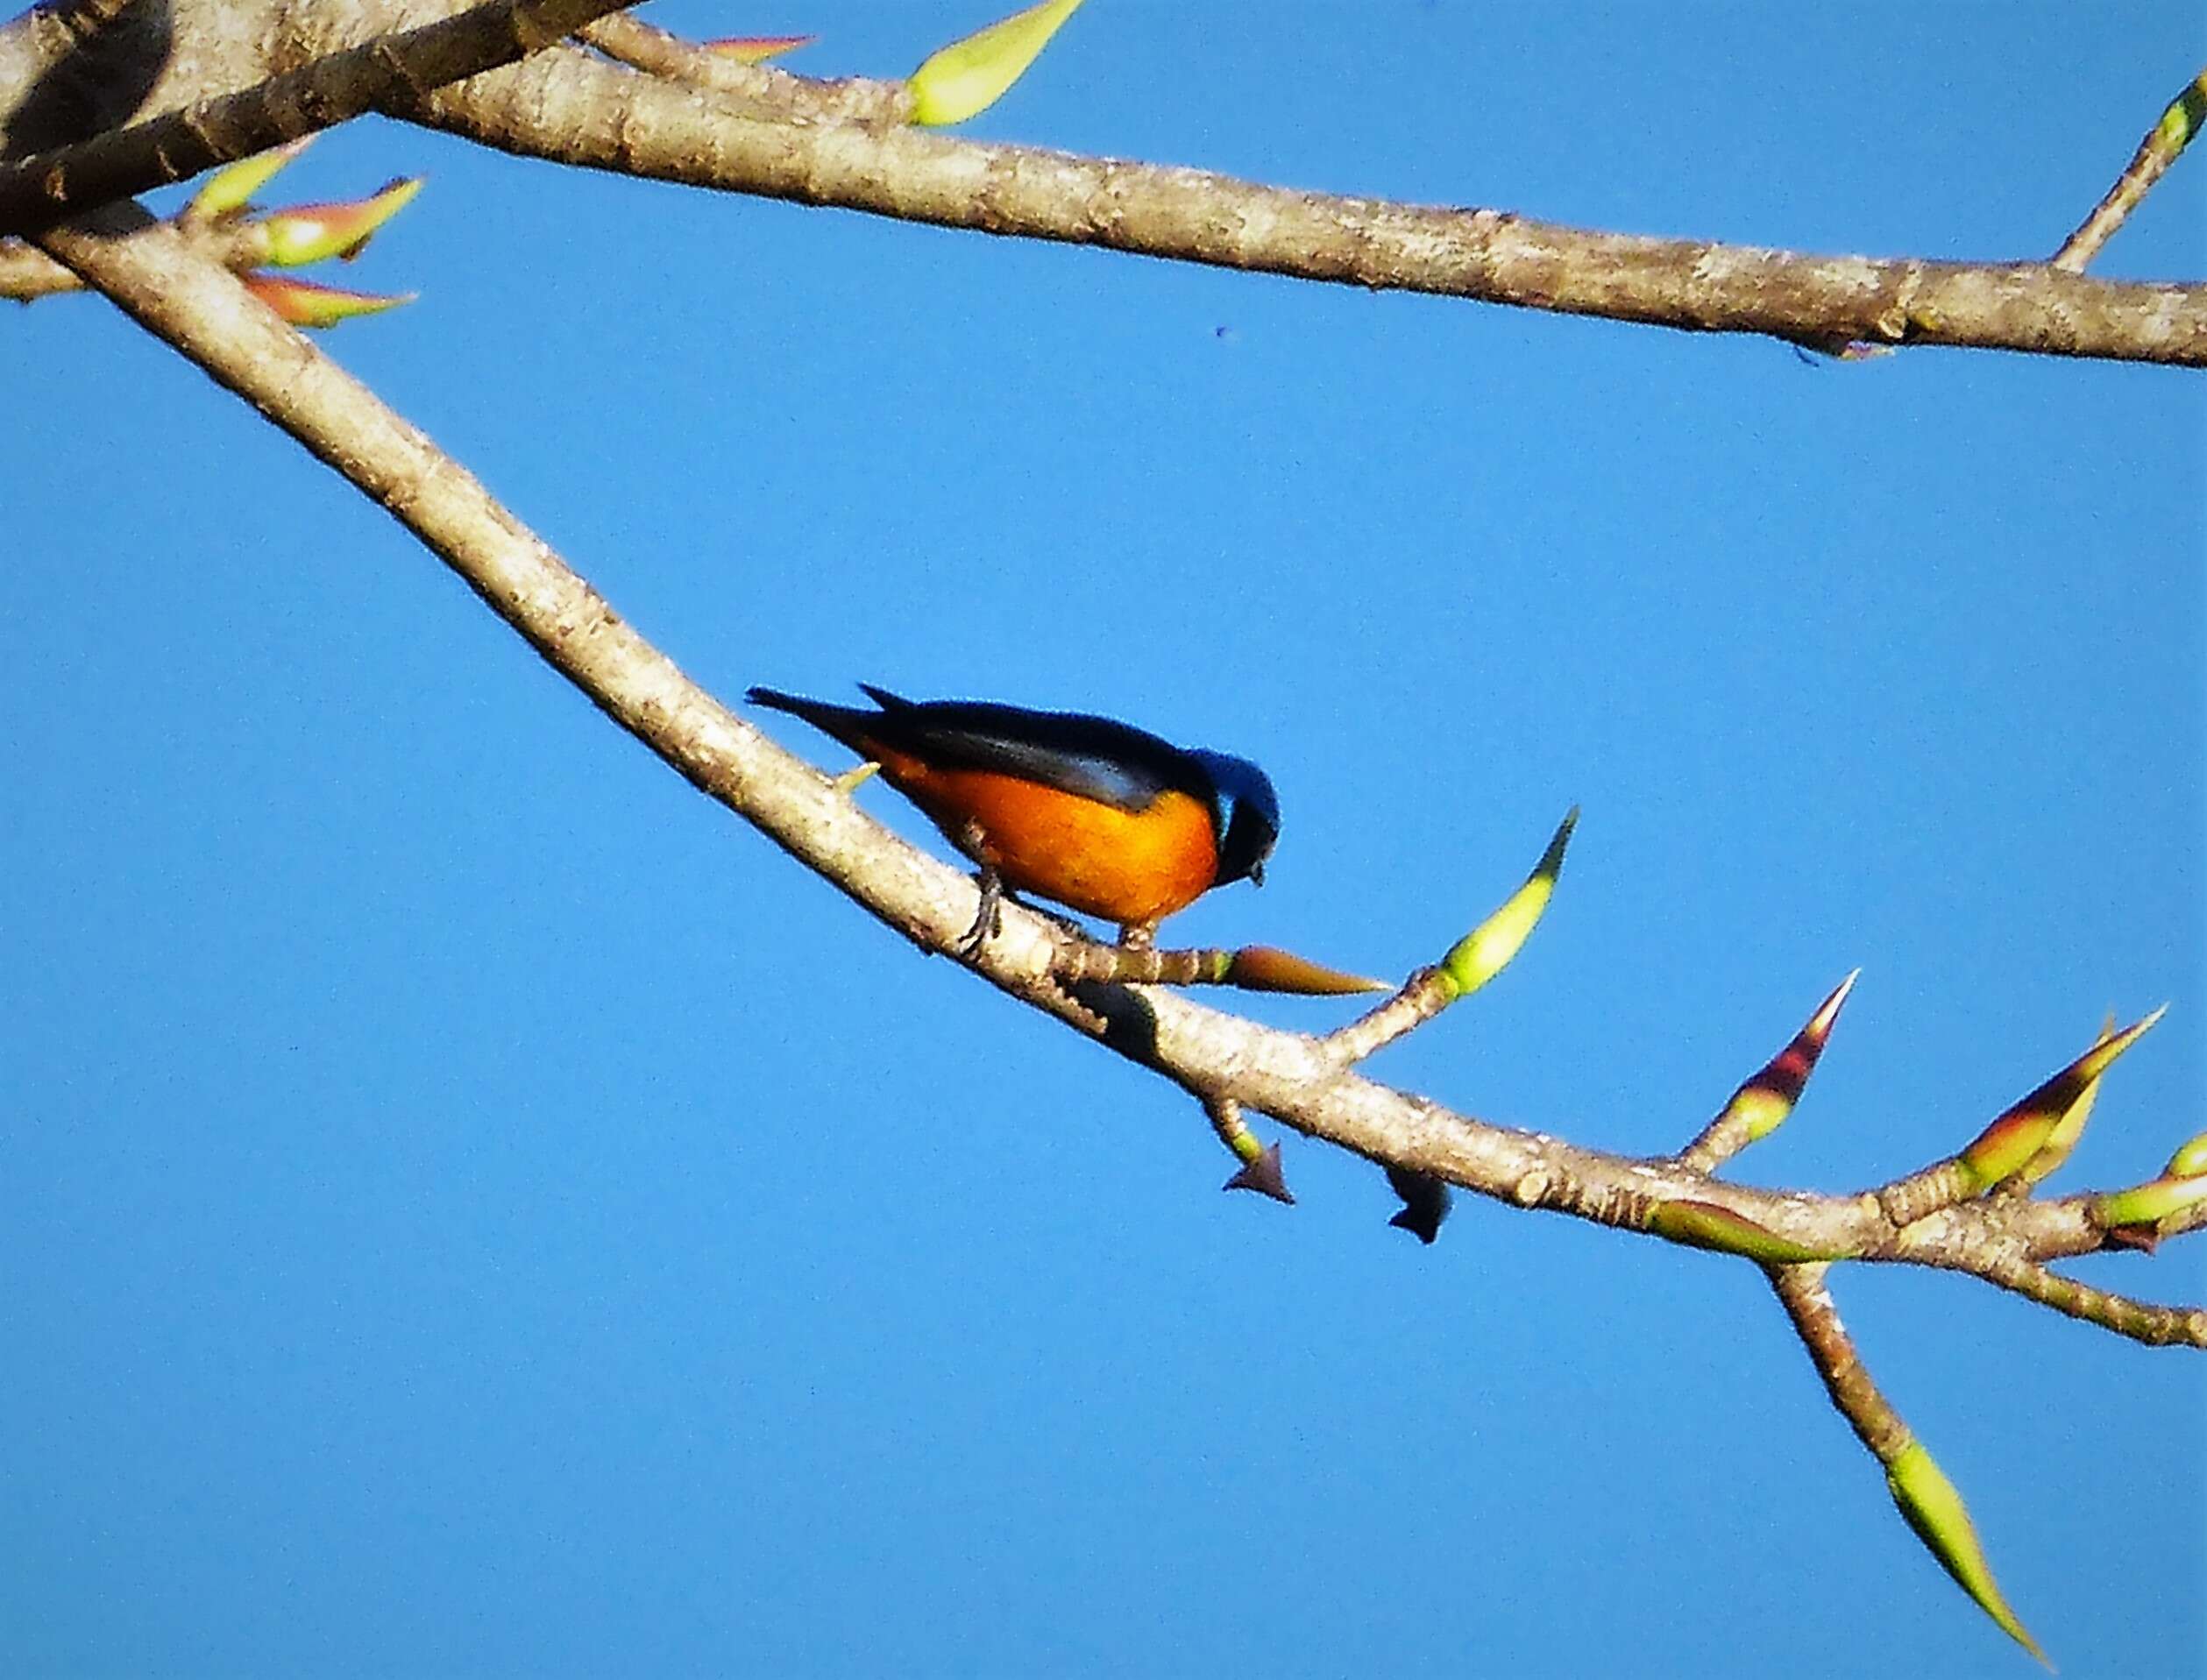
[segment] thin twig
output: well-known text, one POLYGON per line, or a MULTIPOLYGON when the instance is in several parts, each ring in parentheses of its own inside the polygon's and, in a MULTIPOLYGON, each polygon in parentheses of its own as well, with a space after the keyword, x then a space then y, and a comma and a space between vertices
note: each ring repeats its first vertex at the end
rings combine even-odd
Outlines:
POLYGON ((1458 996, 1438 968, 1426 968, 1411 975, 1400 990, 1360 1017, 1324 1036, 1321 1042, 1329 1054, 1345 1067, 1361 1061, 1441 1014, 1458 996))
POLYGON ((1083 938, 1071 938, 1061 946, 1053 968, 1063 982, 1180 986, 1226 983, 1234 953, 1224 949, 1133 947, 1104 944, 1083 938))
POLYGON ((1834 1407, 1880 1464, 1890 1464, 1912 1439, 1907 1425, 1868 1374, 1826 1284, 1828 1265, 1820 1263, 1770 1267, 1770 1281, 1827 1389, 1834 1407))
POLYGON ((2081 273, 2207 122, 2207 71, 2203 71, 2170 104, 2104 196, 2050 259, 2052 267, 2081 273))
POLYGON ((2054 1272, 2040 1263, 2012 1255, 1991 1255, 1972 1269, 1972 1274, 2065 1315, 2152 1346, 2207 1346, 2207 1309, 2154 1305, 2102 1289, 2054 1272))

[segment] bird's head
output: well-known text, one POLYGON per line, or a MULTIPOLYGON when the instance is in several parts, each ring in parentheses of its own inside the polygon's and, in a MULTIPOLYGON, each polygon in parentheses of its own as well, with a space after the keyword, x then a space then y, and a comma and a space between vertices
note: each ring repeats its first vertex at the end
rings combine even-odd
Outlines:
POLYGON ((1253 762, 1229 755, 1200 750, 1189 755, 1203 768, 1214 790, 1213 820, 1217 832, 1219 854, 1214 884, 1222 885, 1245 877, 1261 887, 1265 863, 1277 840, 1280 820, 1276 794, 1267 776, 1253 762))

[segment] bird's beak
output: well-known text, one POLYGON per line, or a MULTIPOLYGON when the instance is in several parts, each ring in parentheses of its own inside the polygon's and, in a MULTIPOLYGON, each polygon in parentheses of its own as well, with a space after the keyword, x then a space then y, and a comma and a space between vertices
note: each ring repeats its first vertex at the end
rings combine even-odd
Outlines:
POLYGON ((1253 885, 1260 889, 1264 885, 1265 871, 1264 864, 1260 861, 1252 866, 1249 874, 1253 885))

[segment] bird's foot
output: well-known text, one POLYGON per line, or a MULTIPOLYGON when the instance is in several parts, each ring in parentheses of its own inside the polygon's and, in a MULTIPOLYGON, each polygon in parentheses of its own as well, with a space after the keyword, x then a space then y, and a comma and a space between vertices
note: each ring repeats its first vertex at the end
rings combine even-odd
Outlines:
POLYGON ((984 866, 979 875, 980 897, 974 923, 951 948, 954 955, 966 961, 976 961, 988 940, 1001 931, 1002 906, 1005 896, 1001 879, 994 869, 984 866))

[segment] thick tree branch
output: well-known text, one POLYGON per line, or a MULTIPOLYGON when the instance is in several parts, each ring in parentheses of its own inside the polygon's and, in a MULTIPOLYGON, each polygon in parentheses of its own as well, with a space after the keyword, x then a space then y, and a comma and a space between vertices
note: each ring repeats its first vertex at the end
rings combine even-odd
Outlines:
MULTIPOLYGON (((23 302, 84 289, 84 282, 64 265, 32 244, 0 239, 0 299, 23 302)), ((205 259, 233 271, 243 272, 267 262, 266 230, 247 221, 177 226, 176 230, 205 259)))
POLYGON ((1099 245, 1130 252, 1377 288, 1405 289, 1695 330, 1759 333, 1813 345, 1931 344, 2207 365, 2207 287, 2103 282, 2035 263, 1970 265, 1824 256, 1572 229, 1491 210, 1421 207, 1265 186, 1205 172, 955 139, 908 128, 765 121, 715 96, 561 49, 432 97, 424 121, 523 156, 990 233, 1099 245))
MULTIPOLYGON (((1213 174, 952 138, 883 122, 869 90, 850 122, 834 88, 764 70, 723 67, 742 90, 720 94, 626 69, 570 48, 452 85, 613 10, 607 0, 490 0, 454 16, 436 0, 362 0, 339 11, 244 0, 227 9, 177 0, 177 17, 197 32, 145 97, 148 116, 131 127, 0 167, 0 229, 45 224, 72 208, 116 199, 320 129, 367 108, 421 119, 522 155, 923 222, 1365 287, 1412 290, 1690 330, 1758 333, 1811 345, 1936 344, 2207 366, 2207 286, 2110 284, 2040 263, 1970 265, 1824 256, 1573 229, 1490 210, 1423 207, 1267 187, 1213 174), (339 51, 323 32, 348 29, 339 51)), ((0 27, 0 117, 20 117, 29 77, 75 39, 46 12, 0 27)), ((686 46, 662 37, 654 49, 671 69, 686 46)), ((635 56, 646 37, 633 30, 614 38, 635 56)), ((148 4, 119 3, 105 10, 132 19, 148 4)))
MULTIPOLYGON (((975 889, 962 873, 907 845, 859 812, 843 788, 783 751, 698 688, 458 464, 249 296, 234 276, 202 258, 173 228, 150 227, 119 239, 67 226, 42 236, 48 250, 390 511, 607 713, 694 783, 926 951, 947 952, 971 924, 975 889)), ((1114 986, 1064 987, 1052 974, 1065 935, 1047 918, 1007 905, 1003 930, 973 965, 990 982, 1215 1102, 1225 1098, 1379 1162, 1508 1202, 1643 1232, 1657 1203, 1684 1201, 1721 1208, 1795 1244, 1865 1259, 1914 1262, 1992 1278, 2013 1264, 2103 1247, 2088 1198, 1998 1197, 1955 1204, 1898 1228, 1875 1196, 1777 1193, 1724 1183, 1661 1159, 1633 1160, 1472 1119, 1348 1072, 1323 1043, 1214 1011, 1169 993, 1114 986)), ((2207 1346, 2207 1312, 2188 1310, 2155 1323, 2145 1338, 2207 1346)))
POLYGON ((300 67, 227 96, 208 98, 121 130, 0 165, 0 232, 29 231, 62 218, 265 150, 376 109, 405 115, 437 87, 525 57, 630 0, 487 0, 452 17, 388 34, 372 34, 300 67))

